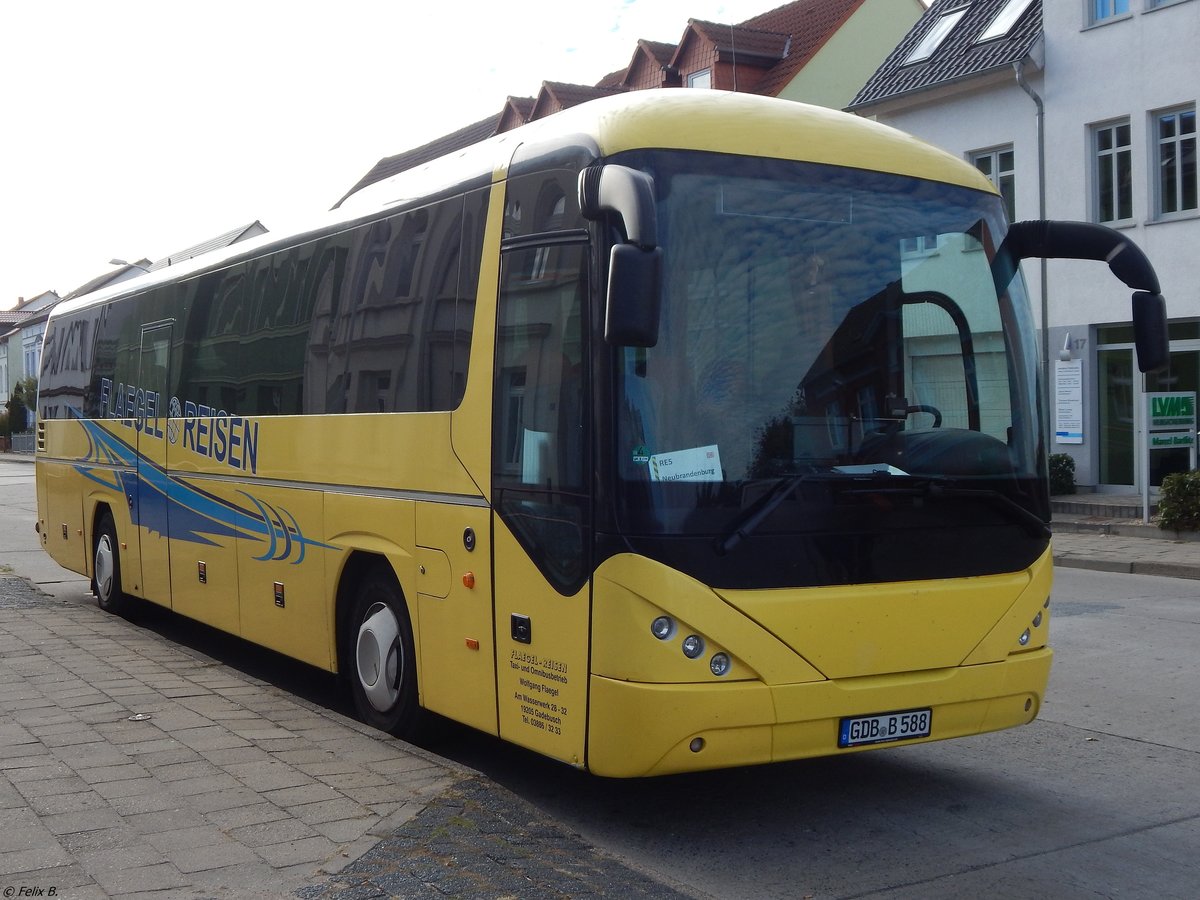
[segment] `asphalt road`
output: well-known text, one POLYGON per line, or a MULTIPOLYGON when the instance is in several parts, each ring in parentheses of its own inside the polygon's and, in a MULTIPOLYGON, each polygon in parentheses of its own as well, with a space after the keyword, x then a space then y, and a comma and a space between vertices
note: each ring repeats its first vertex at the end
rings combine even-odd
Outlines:
POLYGON ((1050 634, 1057 653, 1047 700, 1038 721, 1021 729, 962 740, 784 765, 629 782, 585 776, 462 730, 432 748, 482 771, 612 854, 704 896, 751 898, 858 897, 921 898, 1002 897, 1007 898, 1200 897, 1200 674, 1194 648, 1200 645, 1200 598, 1194 581, 1058 569, 1050 634))

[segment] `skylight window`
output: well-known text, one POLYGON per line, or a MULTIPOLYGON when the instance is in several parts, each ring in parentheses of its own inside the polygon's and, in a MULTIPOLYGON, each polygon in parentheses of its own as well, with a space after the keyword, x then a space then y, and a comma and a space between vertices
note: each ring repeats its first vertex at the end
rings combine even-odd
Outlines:
POLYGON ((1008 0, 978 38, 976 42, 980 43, 1004 36, 1010 31, 1020 17, 1030 5, 1033 0, 1008 0))
POLYGON ((905 65, 929 59, 966 12, 967 8, 963 7, 943 14, 935 22, 929 31, 904 61, 905 65))

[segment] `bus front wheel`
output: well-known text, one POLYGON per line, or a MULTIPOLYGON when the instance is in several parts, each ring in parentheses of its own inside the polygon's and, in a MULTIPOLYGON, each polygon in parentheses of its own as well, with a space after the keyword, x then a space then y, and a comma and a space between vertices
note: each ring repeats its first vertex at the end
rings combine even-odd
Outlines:
POLYGON ((100 609, 116 615, 125 615, 129 608, 129 598, 123 591, 121 577, 121 565, 119 545, 113 516, 106 510, 98 520, 93 549, 93 577, 92 586, 100 609))
POLYGON ((399 588, 389 568, 379 564, 364 574, 356 593, 348 638, 349 679, 355 705, 360 718, 371 726, 398 736, 410 736, 416 727, 420 713, 417 689, 414 644, 411 626, 399 588))

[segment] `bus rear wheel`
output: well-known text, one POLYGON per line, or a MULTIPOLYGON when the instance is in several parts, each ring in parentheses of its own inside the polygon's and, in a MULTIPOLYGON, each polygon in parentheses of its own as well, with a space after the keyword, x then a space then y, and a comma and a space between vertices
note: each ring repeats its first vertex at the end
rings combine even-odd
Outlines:
POLYGON ((389 567, 376 565, 364 574, 355 596, 344 658, 347 663, 351 691, 358 715, 366 724, 401 737, 412 736, 417 728, 421 714, 417 688, 414 644, 411 625, 399 587, 389 567))
POLYGON ((124 615, 128 613, 131 599, 123 591, 121 577, 121 563, 119 545, 114 521, 110 512, 104 511, 97 524, 93 549, 93 575, 92 586, 100 609, 116 615, 124 615))

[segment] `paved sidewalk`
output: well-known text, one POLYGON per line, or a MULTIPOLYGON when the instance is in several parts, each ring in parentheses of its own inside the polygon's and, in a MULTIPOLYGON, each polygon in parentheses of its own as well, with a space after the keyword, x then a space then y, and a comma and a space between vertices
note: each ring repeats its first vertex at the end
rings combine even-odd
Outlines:
POLYGON ((1153 523, 1147 524, 1142 521, 1142 499, 1128 495, 1083 494, 1053 498, 1053 549, 1055 565, 1104 571, 1183 578, 1200 579, 1200 533, 1163 530, 1153 523))
POLYGON ((58 897, 139 896, 281 896, 309 882, 316 873, 338 871, 425 808, 430 801, 469 773, 414 747, 389 738, 88 605, 53 599, 16 577, 0 575, 0 803, 6 827, 0 835, 0 888, 56 889, 58 897))
POLYGON ((128 621, 102 613, 89 602, 53 598, 13 575, 0 575, 0 817, 0 894, 7 896, 206 898, 296 896, 324 900, 388 897, 684 897, 671 888, 600 853, 572 832, 482 776, 281 690, 128 621))
POLYGON ((1200 542, 1193 540, 1176 540, 1166 532, 1160 537, 1131 536, 1101 531, 1081 531, 1069 530, 1060 523, 1055 523, 1052 541, 1055 566, 1113 572, 1195 579, 1200 579, 1200 542))

